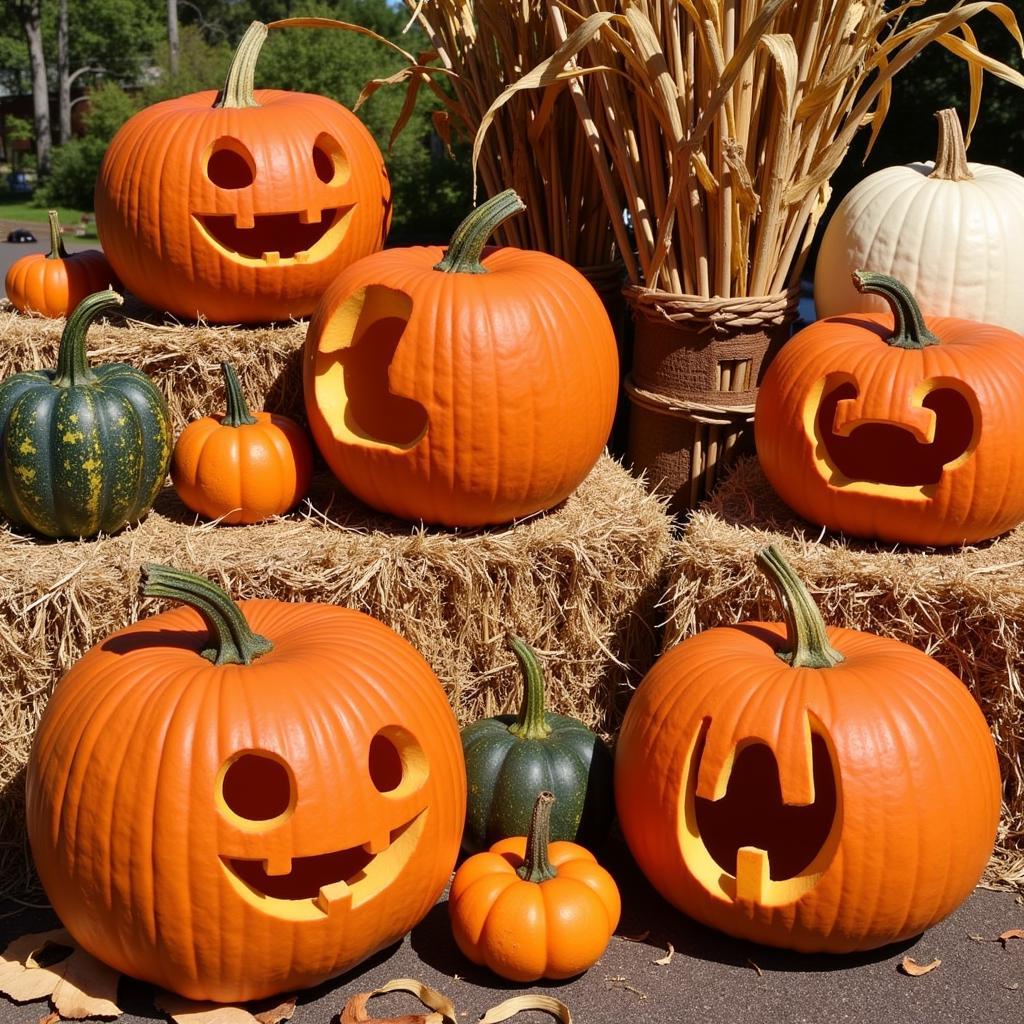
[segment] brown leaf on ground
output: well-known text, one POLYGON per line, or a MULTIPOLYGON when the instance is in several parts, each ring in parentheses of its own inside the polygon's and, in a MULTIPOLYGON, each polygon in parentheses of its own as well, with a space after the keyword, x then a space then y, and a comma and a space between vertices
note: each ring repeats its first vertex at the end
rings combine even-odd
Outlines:
POLYGON ((1013 939, 1024 939, 1024 929, 1011 929, 1006 931, 1005 931, 998 936, 998 941, 1006 948, 1008 942, 1013 939))
POLYGON ((754 969, 759 977, 763 977, 764 973, 761 967, 751 959, 747 958, 747 963, 750 967, 754 969))
POLYGON ((648 997, 646 993, 628 983, 628 979, 624 976, 606 976, 605 981, 606 987, 611 988, 619 988, 630 992, 636 995, 641 1001, 645 1001, 648 997))
POLYGON ((907 956, 900 961, 899 968, 904 974, 913 977, 918 977, 929 973, 941 965, 941 959, 936 958, 926 964, 920 964, 911 957, 907 956))
POLYGON ((621 935, 620 937, 625 941, 635 943, 644 943, 650 935, 650 930, 648 929, 636 935, 621 935))
POLYGON ((177 1024, 282 1024, 293 1015, 297 998, 293 995, 261 1000, 244 1006, 193 1001, 173 993, 161 991, 154 1000, 154 1006, 177 1024))
POLYGON ((670 964, 674 955, 675 950, 671 942, 667 942, 667 955, 652 961, 653 965, 666 966, 670 964))
POLYGON ((456 1024, 454 1004, 443 994, 415 979, 400 978, 391 981, 371 992, 358 993, 347 1002, 340 1016, 340 1024, 443 1024, 456 1024), (393 991, 409 992, 433 1012, 429 1014, 414 1014, 393 1018, 377 1018, 368 1015, 367 1004, 371 998, 393 991))
POLYGON ((253 1014, 255 1020, 261 1024, 282 1024, 294 1015, 296 1004, 296 996, 294 994, 276 999, 274 1005, 253 1014))
POLYGON ((0 992, 19 1003, 50 997, 56 1013, 63 1019, 80 1019, 88 1017, 112 1018, 120 1016, 122 1011, 115 1001, 120 974, 94 958, 79 947, 63 928, 24 936, 11 942, 0 956, 0 992), (55 947, 67 948, 68 955, 55 961, 52 956, 55 947))
POLYGON ((499 1024, 522 1012, 537 1010, 549 1013, 565 1024, 574 1024, 568 1005, 551 996, 540 994, 529 994, 511 998, 489 1009, 480 1019, 479 1024, 499 1024))

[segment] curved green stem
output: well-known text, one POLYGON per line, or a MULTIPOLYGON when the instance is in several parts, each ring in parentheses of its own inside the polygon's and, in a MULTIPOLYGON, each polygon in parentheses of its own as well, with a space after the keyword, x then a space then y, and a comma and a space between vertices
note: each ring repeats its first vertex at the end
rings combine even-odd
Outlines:
POLYGON ((124 300, 117 292, 110 289, 92 294, 81 301, 68 318, 61 336, 55 377, 52 383, 58 387, 72 387, 93 381, 96 377, 87 363, 86 338, 88 328, 95 318, 105 310, 122 304, 124 300))
POLYGON ((928 177, 939 180, 961 181, 974 179, 974 174, 969 168, 965 143, 960 122, 955 109, 949 108, 936 112, 938 123, 938 140, 936 157, 933 171, 928 177))
POLYGON ((919 349, 940 343, 938 337, 926 327, 924 319, 916 300, 908 288, 900 281, 890 275, 858 269, 853 274, 853 283, 861 293, 881 295, 889 305, 894 317, 894 332, 886 341, 890 346, 905 349, 919 349))
POLYGON ((535 801, 527 838, 525 859, 517 871, 518 877, 528 882, 539 883, 555 878, 557 873, 549 862, 549 839, 551 810, 556 798, 550 791, 542 791, 535 801))
POLYGON ((759 551, 756 557, 757 564, 774 588, 782 606, 787 629, 786 648, 777 655, 793 668, 831 668, 845 660, 842 654, 833 648, 828 640, 826 626, 818 609, 803 583, 773 545, 759 551))
POLYGON ((254 97, 254 77, 257 60, 268 33, 267 25, 259 21, 253 21, 246 31, 233 54, 224 85, 214 102, 214 108, 246 108, 259 106, 254 97))
POLYGON ((157 564, 145 564, 141 570, 141 591, 144 596, 168 598, 189 605, 201 615, 207 627, 212 646, 202 651, 202 656, 217 665, 230 664, 251 664, 254 660, 272 649, 271 642, 251 629, 241 610, 228 593, 208 579, 188 572, 157 564))
POLYGON ((237 374, 233 366, 227 362, 222 362, 221 367, 226 387, 227 401, 227 415, 220 421, 222 425, 236 427, 258 423, 257 419, 251 413, 245 400, 237 374))
POLYGON ((543 674, 535 653, 532 648, 517 638, 510 638, 510 645, 517 659, 524 678, 524 693, 517 721, 514 725, 509 727, 509 731, 520 739, 541 739, 547 737, 551 731, 545 711, 545 687, 543 674))
POLYGON ((481 262, 483 249, 494 230, 509 217, 526 209, 525 205, 514 189, 507 189, 482 204, 470 213, 455 230, 442 259, 433 269, 449 273, 484 274, 488 272, 481 262))
POLYGON ((67 259, 69 255, 63 243, 58 211, 56 210, 48 210, 48 217, 50 237, 50 250, 45 258, 50 259, 67 259))

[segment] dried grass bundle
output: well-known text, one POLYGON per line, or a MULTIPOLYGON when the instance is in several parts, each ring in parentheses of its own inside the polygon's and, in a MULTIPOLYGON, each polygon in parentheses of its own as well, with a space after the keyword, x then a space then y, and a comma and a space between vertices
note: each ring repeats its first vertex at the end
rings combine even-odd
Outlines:
MULTIPOLYGON (((481 119, 473 153, 483 172, 496 120, 510 121, 506 108, 535 92, 539 108, 551 107, 569 89, 598 162, 598 179, 616 185, 608 207, 634 282, 676 294, 729 297, 775 294, 797 281, 814 231, 830 196, 829 182, 860 127, 870 124, 873 142, 886 118, 894 77, 929 43, 936 42, 968 62, 971 88, 970 126, 978 116, 984 70, 1024 88, 1024 75, 980 52, 968 22, 986 10, 997 17, 1024 51, 1024 42, 1011 7, 1001 3, 959 1, 948 12, 910 20, 905 16, 925 0, 909 0, 892 7, 878 0, 598 0, 547 1, 548 26, 561 44, 502 94, 481 119), (629 211, 635 234, 637 264, 633 267, 618 212, 629 211)), ((458 6, 490 21, 524 19, 520 3, 478 0, 458 6)), ((423 0, 423 15, 428 21, 442 0, 423 0)))

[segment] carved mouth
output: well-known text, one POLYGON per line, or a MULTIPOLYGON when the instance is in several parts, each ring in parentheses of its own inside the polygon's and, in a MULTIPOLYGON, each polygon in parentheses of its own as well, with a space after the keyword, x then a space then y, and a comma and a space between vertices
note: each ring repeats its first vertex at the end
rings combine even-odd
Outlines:
POLYGON ((240 214, 226 215, 194 214, 193 219, 206 239, 230 257, 248 264, 267 265, 284 265, 314 262, 333 251, 347 227, 350 214, 355 206, 272 214, 255 214, 246 221, 240 214))
POLYGON ((377 839, 352 848, 311 856, 292 858, 289 862, 273 864, 273 873, 269 861, 221 857, 222 865, 235 890, 249 902, 274 915, 294 919, 315 919, 330 915, 339 905, 357 906, 388 886, 406 865, 417 846, 425 824, 427 810, 423 810, 408 822, 377 839))

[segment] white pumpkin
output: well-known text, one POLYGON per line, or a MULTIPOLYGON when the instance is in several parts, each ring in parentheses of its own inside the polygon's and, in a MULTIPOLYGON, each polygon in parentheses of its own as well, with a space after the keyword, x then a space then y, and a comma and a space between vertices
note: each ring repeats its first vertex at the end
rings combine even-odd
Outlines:
POLYGON ((968 163, 960 124, 954 109, 938 112, 939 142, 936 161, 882 169, 862 180, 839 204, 824 233, 816 267, 814 298, 819 317, 866 311, 886 311, 884 300, 861 294, 852 283, 852 271, 863 269, 891 275, 906 283, 927 316, 952 316, 1000 325, 1024 334, 1024 177, 996 166, 968 163))

